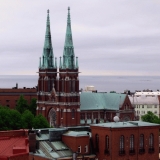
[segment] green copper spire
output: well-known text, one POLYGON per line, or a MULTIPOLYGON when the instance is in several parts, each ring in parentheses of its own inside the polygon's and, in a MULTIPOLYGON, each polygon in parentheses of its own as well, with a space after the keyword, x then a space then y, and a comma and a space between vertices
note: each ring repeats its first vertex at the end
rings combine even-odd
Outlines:
POLYGON ((44 45, 42 59, 43 57, 41 68, 53 68, 54 66, 54 61, 53 63, 54 58, 52 44, 51 37, 50 24, 49 9, 47 12, 47 20, 46 27, 45 40, 44 45))
POLYGON ((68 6, 68 10, 67 23, 66 34, 65 38, 65 42, 63 56, 63 68, 75 69, 73 68, 75 68, 74 57, 74 50, 72 38, 71 24, 70 13, 70 9, 68 6))

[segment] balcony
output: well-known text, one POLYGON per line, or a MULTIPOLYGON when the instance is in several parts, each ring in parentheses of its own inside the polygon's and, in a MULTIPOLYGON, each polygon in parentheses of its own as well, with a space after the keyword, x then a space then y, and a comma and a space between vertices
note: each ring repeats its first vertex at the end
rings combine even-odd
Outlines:
POLYGON ((136 154, 135 153, 135 149, 131 149, 130 151, 129 149, 129 154, 132 155, 136 154))
POLYGON ((154 153, 155 149, 154 151, 154 148, 149 148, 148 151, 150 153, 154 153))
POLYGON ((125 155, 125 150, 120 150, 119 153, 120 157, 121 156, 125 155))
POLYGON ((141 149, 139 149, 139 154, 144 154, 145 153, 145 149, 143 148, 141 149))

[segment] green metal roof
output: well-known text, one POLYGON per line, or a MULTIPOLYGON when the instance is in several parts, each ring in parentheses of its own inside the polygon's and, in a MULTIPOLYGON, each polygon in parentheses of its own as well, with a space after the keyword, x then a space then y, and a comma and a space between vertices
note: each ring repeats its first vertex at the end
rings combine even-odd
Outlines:
POLYGON ((86 92, 82 92, 80 95, 80 104, 81 102, 80 109, 81 111, 86 110, 105 110, 103 109, 108 110, 119 110, 120 106, 121 105, 122 105, 126 97, 126 94, 112 93, 98 93, 86 92))
POLYGON ((127 122, 113 122, 105 123, 95 124, 91 124, 91 126, 103 127, 112 128, 121 128, 136 127, 140 127, 138 126, 142 127, 149 126, 149 127, 154 126, 160 126, 159 124, 149 123, 150 122, 135 121, 129 121, 127 122))

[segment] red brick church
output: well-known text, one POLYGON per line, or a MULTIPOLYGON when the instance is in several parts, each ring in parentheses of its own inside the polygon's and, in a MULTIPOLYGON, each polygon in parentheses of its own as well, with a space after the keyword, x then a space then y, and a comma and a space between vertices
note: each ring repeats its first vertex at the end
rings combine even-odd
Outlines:
POLYGON ((78 57, 75 57, 73 44, 72 37, 71 25, 70 14, 70 8, 68 8, 67 26, 66 33, 63 57, 60 57, 59 70, 57 66, 57 58, 54 59, 52 44, 51 38, 50 25, 49 10, 48 12, 46 28, 45 40, 44 45, 42 58, 40 58, 39 70, 38 89, 37 114, 42 113, 49 121, 51 126, 59 127, 62 126, 75 126, 80 124, 80 105, 79 84, 78 57))
POLYGON ((134 109, 130 102, 129 98, 126 94, 108 93, 89 93, 87 94, 83 92, 80 95, 79 88, 79 74, 78 57, 75 57, 72 35, 71 26, 70 12, 70 8, 68 8, 67 24, 65 40, 63 55, 59 61, 59 67, 57 67, 57 59, 54 57, 51 36, 50 25, 49 9, 48 11, 46 27, 45 39, 42 57, 40 58, 39 67, 39 73, 37 99, 37 114, 41 114, 47 118, 51 126, 58 127, 72 126, 83 125, 87 125, 93 123, 98 123, 102 122, 113 121, 113 117, 118 114, 122 122, 123 121, 134 120, 134 109))

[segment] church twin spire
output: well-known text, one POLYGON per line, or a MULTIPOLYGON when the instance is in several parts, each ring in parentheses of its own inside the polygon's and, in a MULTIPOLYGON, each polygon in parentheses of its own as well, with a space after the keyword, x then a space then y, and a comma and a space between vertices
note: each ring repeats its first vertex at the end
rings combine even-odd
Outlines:
MULTIPOLYGON (((60 60, 59 67, 61 69, 74 69, 78 68, 78 59, 76 56, 76 63, 75 65, 75 60, 74 49, 72 37, 71 24, 70 11, 70 7, 68 7, 67 25, 66 32, 64 48, 63 55, 63 59, 62 61, 60 56, 60 60)), ((41 69, 52 68, 57 68, 57 62, 55 57, 55 64, 54 62, 54 58, 52 45, 51 34, 50 28, 50 24, 49 9, 47 12, 46 33, 45 34, 45 39, 43 51, 42 58, 40 58, 39 68, 41 69)))

